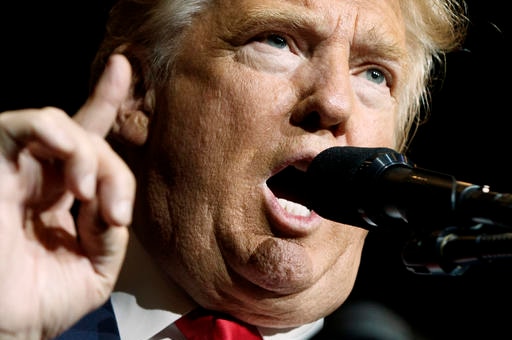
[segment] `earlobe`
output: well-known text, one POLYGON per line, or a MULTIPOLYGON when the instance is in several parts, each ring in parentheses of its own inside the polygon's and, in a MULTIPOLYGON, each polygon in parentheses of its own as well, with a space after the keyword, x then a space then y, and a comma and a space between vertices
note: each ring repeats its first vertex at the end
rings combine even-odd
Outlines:
POLYGON ((124 112, 119 112, 117 120, 112 129, 113 134, 117 140, 121 140, 125 144, 131 144, 137 146, 141 146, 146 142, 148 131, 148 125, 149 119, 146 113, 141 110, 135 109, 133 110, 128 110, 124 112))

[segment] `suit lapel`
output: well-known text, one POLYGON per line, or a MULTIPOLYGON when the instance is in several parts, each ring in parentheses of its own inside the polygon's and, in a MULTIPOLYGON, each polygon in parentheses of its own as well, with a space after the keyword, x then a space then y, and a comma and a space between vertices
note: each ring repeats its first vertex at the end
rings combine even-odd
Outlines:
POLYGON ((54 340, 120 340, 118 328, 115 316, 110 299, 104 305, 87 315, 77 322, 74 326, 58 337, 54 340))

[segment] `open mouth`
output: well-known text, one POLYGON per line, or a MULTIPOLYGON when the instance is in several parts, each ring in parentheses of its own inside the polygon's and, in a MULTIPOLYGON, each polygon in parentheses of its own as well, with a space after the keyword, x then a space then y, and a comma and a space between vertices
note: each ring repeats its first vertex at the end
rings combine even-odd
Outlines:
POLYGON ((267 185, 272 192, 277 197, 280 204, 285 210, 293 214, 303 216, 307 216, 311 213, 308 207, 308 183, 306 179, 306 173, 293 166, 288 166, 267 180, 267 185))

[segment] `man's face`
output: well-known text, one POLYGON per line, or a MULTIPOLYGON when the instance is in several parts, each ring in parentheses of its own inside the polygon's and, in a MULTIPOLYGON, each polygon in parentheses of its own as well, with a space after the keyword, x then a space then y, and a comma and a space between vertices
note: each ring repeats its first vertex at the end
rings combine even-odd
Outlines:
POLYGON ((351 291, 356 276, 366 230, 326 220, 306 209, 292 193, 292 188, 304 185, 299 178, 278 188, 266 183, 273 176, 286 177, 290 169, 304 171, 310 162, 320 151, 333 146, 395 146, 397 118, 397 101, 404 78, 405 34, 397 3, 393 0, 322 0, 312 1, 284 0, 214 0, 214 6, 199 17, 185 34, 182 50, 166 88, 156 89, 156 108, 150 123, 149 138, 143 160, 145 171, 139 175, 140 202, 135 228, 146 246, 161 263, 165 271, 197 301, 207 307, 224 310, 242 319, 261 326, 286 327, 311 322, 331 312, 343 302, 351 291))

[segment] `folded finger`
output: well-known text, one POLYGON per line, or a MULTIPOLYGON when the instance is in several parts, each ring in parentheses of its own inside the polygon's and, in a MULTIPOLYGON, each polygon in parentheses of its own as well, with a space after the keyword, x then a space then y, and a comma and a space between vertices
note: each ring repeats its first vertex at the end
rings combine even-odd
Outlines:
POLYGON ((38 162, 50 162, 56 167, 62 167, 64 178, 60 180, 65 182, 69 189, 81 199, 90 199, 95 194, 98 159, 96 148, 92 143, 89 133, 84 130, 63 111, 56 108, 49 107, 41 109, 30 109, 3 113, 0 117, 0 138, 2 142, 1 150, 11 161, 16 162, 20 153, 25 149, 38 162))

